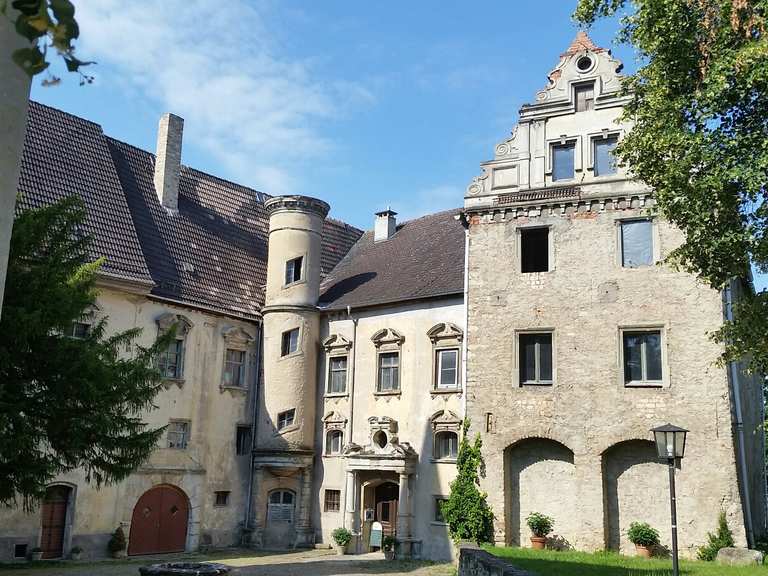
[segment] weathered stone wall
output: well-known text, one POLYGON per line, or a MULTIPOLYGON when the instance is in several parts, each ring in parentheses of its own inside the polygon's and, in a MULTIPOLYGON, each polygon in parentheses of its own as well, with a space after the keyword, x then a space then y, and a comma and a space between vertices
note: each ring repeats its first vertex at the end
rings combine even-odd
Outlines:
POLYGON ((460 546, 458 566, 458 576, 532 576, 527 572, 516 568, 508 564, 499 558, 494 556, 472 544, 463 544, 460 546))

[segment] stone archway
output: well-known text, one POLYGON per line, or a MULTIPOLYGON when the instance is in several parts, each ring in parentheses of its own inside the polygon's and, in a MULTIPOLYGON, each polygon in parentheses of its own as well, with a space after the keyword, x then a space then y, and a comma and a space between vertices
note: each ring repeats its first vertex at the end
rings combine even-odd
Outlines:
POLYGON ((139 499, 134 507, 132 516, 128 554, 133 555, 180 552, 185 551, 188 528, 190 507, 186 494, 178 487, 164 484, 152 488, 144 493, 139 499))
POLYGON ((632 522, 647 522, 660 531, 662 543, 670 541, 669 524, 667 470, 665 465, 658 460, 655 445, 648 440, 628 440, 616 444, 607 449, 602 455, 602 466, 604 497, 604 512, 605 548, 625 553, 633 553, 634 547, 627 539, 627 530, 632 522))
POLYGON ((579 526, 577 510, 574 454, 568 447, 554 440, 536 437, 522 440, 508 447, 505 452, 506 479, 505 484, 506 538, 508 545, 528 546, 530 534, 524 519, 532 512, 539 512, 552 517, 555 521, 553 536, 560 547, 570 547, 570 543, 578 534, 579 526))

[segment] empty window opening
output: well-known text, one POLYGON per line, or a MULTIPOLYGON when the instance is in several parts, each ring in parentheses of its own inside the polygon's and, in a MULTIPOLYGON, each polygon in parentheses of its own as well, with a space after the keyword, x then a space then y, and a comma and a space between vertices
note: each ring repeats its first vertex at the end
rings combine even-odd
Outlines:
POLYGON ((19 558, 26 558, 28 551, 28 544, 15 544, 14 547, 14 558, 18 559, 19 558))
POLYGON ((539 333, 537 334, 519 334, 519 341, 520 384, 552 384, 553 377, 552 362, 552 333, 539 333))
POLYGON ((652 265, 653 261, 653 251, 652 224, 650 220, 621 221, 621 236, 622 266, 630 268, 652 265))
POLYGON ((252 426, 237 426, 236 431, 236 455, 245 455, 251 453, 252 433, 252 426))
POLYGON ((340 512, 341 490, 326 489, 324 493, 324 512, 340 512))
POLYGON ((544 272, 549 271, 549 228, 533 228, 531 229, 521 229, 521 272, 525 273, 544 272))
POLYGON ((330 394, 338 394, 345 393, 346 389, 347 365, 347 356, 334 356, 329 358, 329 371, 327 391, 330 394))
POLYGON ((374 434, 373 440, 375 444, 381 448, 386 447, 388 440, 386 433, 382 431, 379 431, 374 434))
POLYGON ((581 112, 595 109, 594 108, 594 83, 589 83, 591 84, 578 85, 574 87, 574 92, 575 108, 576 112, 581 112))
POLYGON ((616 160, 614 155, 614 151, 619 139, 615 136, 604 138, 598 138, 594 140, 594 172, 595 176, 602 176, 615 174, 617 170, 616 160))
POLYGON ((215 506, 219 507, 223 507, 228 506, 229 502, 230 491, 215 491, 215 506))
POLYGON ((553 145, 552 150, 552 161, 553 165, 552 172, 552 177, 554 181, 561 180, 568 180, 574 178, 574 172, 575 164, 574 160, 575 154, 575 141, 564 144, 553 145))
POLYGON ((285 356, 294 353, 298 350, 299 334, 299 328, 294 328, 294 329, 287 331, 282 334, 281 351, 281 356, 285 356))
POLYGON ((286 262, 285 277, 285 284, 288 285, 300 281, 302 276, 302 271, 303 257, 297 257, 286 262))
POLYGON ((661 384, 662 378, 662 356, 661 331, 623 332, 624 379, 626 384, 661 384))
POLYGON ((282 430, 291 426, 294 424, 295 416, 295 409, 291 409, 286 411, 280 412, 278 415, 278 430, 282 430))

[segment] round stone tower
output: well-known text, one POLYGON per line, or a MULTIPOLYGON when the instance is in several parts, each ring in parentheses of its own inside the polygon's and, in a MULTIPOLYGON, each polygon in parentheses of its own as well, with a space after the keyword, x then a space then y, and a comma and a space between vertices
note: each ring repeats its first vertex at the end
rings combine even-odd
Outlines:
POLYGON ((317 357, 319 334, 319 313, 317 309, 321 268, 321 250, 323 222, 329 210, 329 205, 321 200, 303 196, 283 196, 269 199, 264 203, 269 216, 269 234, 266 291, 263 313, 264 341, 264 384, 261 409, 259 414, 258 447, 263 450, 292 451, 311 451, 314 447, 317 357))

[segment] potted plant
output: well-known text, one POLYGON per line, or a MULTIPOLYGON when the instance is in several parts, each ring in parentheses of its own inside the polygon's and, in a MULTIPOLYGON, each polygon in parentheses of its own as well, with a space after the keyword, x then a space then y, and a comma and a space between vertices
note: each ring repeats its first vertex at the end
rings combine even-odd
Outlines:
POLYGON ((126 555, 126 538, 121 526, 119 526, 114 532, 108 543, 108 549, 113 558, 124 558, 126 555))
POLYGON ((383 537, 382 544, 382 549, 384 552, 385 560, 394 560, 395 556, 395 538, 390 535, 383 537))
POLYGON ((31 549, 30 553, 30 557, 31 561, 38 561, 42 559, 43 550, 39 547, 35 547, 31 549))
POLYGON ((83 550, 82 548, 78 546, 73 546, 70 552, 70 556, 72 560, 77 561, 81 559, 82 554, 83 550))
POLYGON ((659 543, 659 535, 658 531, 646 523, 631 522, 627 535, 630 541, 635 544, 638 556, 649 558, 651 557, 654 549, 659 543))
POLYGON ((351 532, 345 528, 340 527, 333 530, 332 534, 332 538, 334 542, 334 546, 333 546, 336 551, 337 555, 344 555, 346 552, 346 548, 351 540, 352 536, 351 532))
POLYGON ((551 531, 555 521, 550 517, 537 512, 533 512, 527 516, 526 521, 527 524, 532 533, 531 539, 532 548, 539 550, 544 549, 546 544, 546 537, 551 531))

